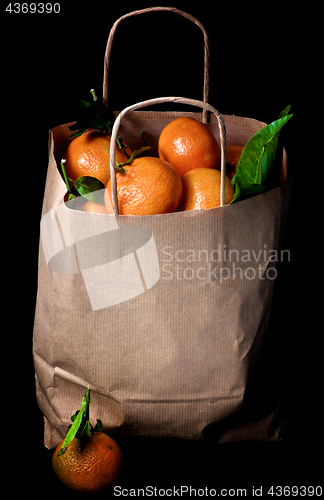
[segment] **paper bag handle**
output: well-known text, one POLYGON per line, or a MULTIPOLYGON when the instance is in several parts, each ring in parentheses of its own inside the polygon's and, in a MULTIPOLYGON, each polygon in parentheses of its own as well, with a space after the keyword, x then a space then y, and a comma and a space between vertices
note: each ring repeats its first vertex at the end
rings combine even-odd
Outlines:
POLYGON ((127 113, 143 107, 170 102, 175 102, 202 108, 205 110, 214 113, 217 119, 220 132, 221 160, 221 185, 220 194, 221 206, 225 206, 225 193, 226 171, 226 133, 224 121, 222 115, 213 107, 208 103, 196 100, 180 97, 161 97, 140 102, 130 106, 121 111, 115 121, 112 132, 110 147, 110 167, 111 189, 114 214, 119 215, 118 202, 115 163, 116 140, 121 120, 127 113))
MULTIPOLYGON (((210 56, 208 35, 203 25, 193 16, 183 11, 170 7, 151 7, 153 8, 148 8, 131 12, 124 15, 116 21, 111 29, 107 43, 104 62, 103 98, 104 103, 108 106, 108 76, 113 40, 117 27, 121 21, 129 17, 130 17, 145 13, 159 11, 168 11, 176 13, 188 19, 198 26, 202 30, 204 37, 204 74, 203 97, 203 101, 207 103, 209 102, 209 62, 210 56)), ((203 123, 207 123, 208 113, 207 109, 204 109, 202 119, 203 123)))

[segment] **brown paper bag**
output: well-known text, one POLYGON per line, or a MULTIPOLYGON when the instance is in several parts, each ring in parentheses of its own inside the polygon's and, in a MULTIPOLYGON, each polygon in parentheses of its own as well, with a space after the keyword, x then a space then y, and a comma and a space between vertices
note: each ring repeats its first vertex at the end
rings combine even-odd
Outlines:
MULTIPOLYGON (((88 384, 91 388, 91 412, 102 420, 106 432, 192 439, 213 439, 219 442, 243 440, 278 440, 282 423, 271 389, 264 387, 261 400, 258 394, 247 395, 267 329, 276 274, 276 263, 281 260, 280 247, 288 206, 291 180, 269 192, 235 204, 212 209, 148 216, 122 216, 117 214, 114 200, 115 215, 85 213, 69 209, 64 202, 66 188, 57 167, 69 142, 69 123, 49 131, 49 160, 41 223, 38 286, 33 345, 37 399, 45 419, 45 445, 51 449, 64 437, 71 416, 79 406, 88 384)), ((143 129, 155 155, 158 137, 164 126, 174 117, 186 115, 201 120, 201 113, 132 111, 145 105, 140 103, 123 111, 114 125, 113 138, 117 133, 121 119, 123 139, 135 150, 143 129)), ((225 140, 222 124, 224 119, 227 144, 244 145, 251 136, 266 124, 251 119, 221 115, 207 103, 179 98, 163 98, 197 105, 207 111, 208 126, 222 145, 222 174, 225 179, 225 140)), ((111 171, 114 176, 114 140, 112 140, 111 171)))

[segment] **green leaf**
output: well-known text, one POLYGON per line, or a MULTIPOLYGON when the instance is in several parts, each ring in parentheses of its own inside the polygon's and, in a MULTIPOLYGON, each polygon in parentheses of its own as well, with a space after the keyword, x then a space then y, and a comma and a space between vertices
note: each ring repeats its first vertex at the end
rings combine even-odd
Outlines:
POLYGON ((86 436, 90 437, 92 436, 91 431, 91 425, 88 419, 85 423, 85 424, 81 431, 79 431, 78 437, 81 438, 86 436))
POLYGON ((72 440, 77 434, 80 427, 84 430, 89 420, 89 404, 91 403, 90 394, 90 389, 88 385, 86 393, 82 400, 81 407, 80 411, 70 419, 74 418, 72 426, 70 427, 68 431, 65 439, 60 450, 57 455, 58 456, 64 454, 69 444, 72 440))
POLYGON ((96 425, 94 429, 94 432, 102 432, 103 430, 103 425, 101 420, 99 419, 97 419, 97 421, 96 425))
POLYGON ((277 157, 278 135, 281 129, 289 120, 294 115, 287 115, 291 106, 288 106, 280 115, 279 119, 264 127, 250 138, 242 152, 237 168, 236 173, 231 182, 234 188, 234 195, 232 203, 260 194, 277 186, 277 177, 275 169, 277 163, 277 157))
POLYGON ((70 138, 74 138, 73 139, 78 137, 82 135, 84 135, 82 134, 86 132, 90 129, 84 128, 79 130, 78 130, 74 133, 70 135, 70 138))
MULTIPOLYGON (((82 204, 88 200, 92 201, 101 205, 105 205, 104 193, 105 195, 105 187, 103 183, 97 179, 93 177, 89 176, 84 176, 77 179, 74 183, 72 189, 73 194, 69 194, 68 200, 65 205, 70 209, 82 211, 82 204)), ((73 182, 71 179, 67 178, 67 182, 69 180, 73 182)))
POLYGON ((279 114, 278 119, 282 118, 288 115, 289 111, 290 111, 291 105, 289 105, 279 114))
POLYGON ((97 203, 104 205, 104 197, 105 187, 103 183, 97 179, 93 177, 89 176, 84 176, 77 179, 74 183, 73 188, 83 197, 87 200, 90 200, 97 203))
MULTIPOLYGON (((262 174, 262 185, 268 185, 270 189, 273 187, 278 187, 280 182, 280 177, 282 165, 282 148, 278 149, 279 140, 280 132, 280 128, 272 138, 266 146, 262 159, 262 164, 261 168, 262 174)), ((291 106, 287 106, 279 115, 278 120, 287 116, 291 106)), ((287 121, 290 119, 288 117, 287 121)))
POLYGON ((93 177, 89 176, 82 176, 75 181, 73 186, 74 188, 79 194, 84 196, 94 192, 105 188, 104 184, 99 180, 93 177))
POLYGON ((107 130, 108 134, 111 134, 113 125, 115 120, 115 117, 112 111, 108 110, 103 102, 97 100, 90 103, 85 102, 87 101, 82 101, 82 111, 76 123, 70 126, 68 130, 72 131, 76 130, 77 132, 70 137, 75 137, 80 135, 89 129, 93 129, 101 131, 107 130))
POLYGON ((91 102, 86 101, 81 99, 80 102, 81 107, 83 111, 91 105, 91 102))
POLYGON ((74 422, 76 418, 80 411, 81 410, 77 410, 75 414, 71 416, 71 421, 74 422))

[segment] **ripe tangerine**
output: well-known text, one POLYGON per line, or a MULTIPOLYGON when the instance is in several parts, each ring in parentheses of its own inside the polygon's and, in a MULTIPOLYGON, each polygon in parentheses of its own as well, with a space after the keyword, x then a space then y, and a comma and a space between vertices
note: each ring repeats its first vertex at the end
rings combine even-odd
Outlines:
POLYGON ((103 491, 112 486, 116 481, 120 473, 123 459, 121 451, 116 442, 109 436, 101 432, 95 432, 92 436, 86 440, 77 438, 73 438, 64 454, 60 456, 57 455, 61 448, 64 440, 58 445, 54 452, 52 459, 52 465, 55 473, 62 482, 68 487, 79 492, 84 492, 93 493, 103 491))
POLYGON ((174 167, 180 176, 193 169, 200 168, 212 168, 221 169, 221 152, 220 147, 216 139, 206 125, 190 117, 180 117, 171 121, 162 131, 159 138, 158 147, 159 157, 168 162, 174 167))
MULTIPOLYGON (((72 140, 65 152, 64 159, 66 159, 65 168, 68 177, 74 181, 80 177, 85 176, 91 176, 101 181, 105 188, 110 178, 110 148, 111 136, 103 134, 97 131, 88 131, 72 140)), ((115 157, 116 162, 123 163, 128 160, 127 156, 117 147, 115 157)), ((129 148, 125 148, 130 157, 132 153, 129 148)))
MULTIPOLYGON (((218 207, 220 206, 220 197, 221 173, 219 170, 203 168, 199 168, 191 170, 182 176, 183 193, 177 211, 182 211, 200 209, 208 209, 218 207)), ((230 203, 234 195, 234 191, 230 181, 226 176, 225 201, 226 205, 230 203)))
MULTIPOLYGON (((118 204, 120 215, 150 215, 174 212, 181 198, 182 190, 182 185, 180 177, 172 166, 162 159, 154 157, 135 158, 127 168, 126 173, 116 172, 118 204)), ((109 180, 105 194, 106 207, 108 212, 111 206, 111 182, 109 180)))

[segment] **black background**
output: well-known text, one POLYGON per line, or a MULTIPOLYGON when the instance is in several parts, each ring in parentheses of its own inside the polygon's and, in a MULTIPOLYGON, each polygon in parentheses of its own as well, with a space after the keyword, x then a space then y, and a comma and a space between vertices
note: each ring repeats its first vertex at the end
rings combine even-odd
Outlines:
MULTIPOLYGON (((202 488, 209 486, 214 488, 257 487, 275 485, 319 484, 318 431, 316 421, 320 403, 311 388, 315 379, 311 358, 318 342, 318 328, 311 324, 312 301, 306 287, 312 287, 304 261, 305 253, 309 257, 307 225, 304 156, 307 148, 301 134, 304 84, 302 80, 310 65, 301 31, 302 17, 287 11, 286 7, 241 3, 223 7, 217 2, 198 2, 191 7, 178 1, 175 6, 197 17, 206 28, 211 44, 210 103, 222 113, 250 117, 269 123, 290 103, 294 116, 283 132, 289 163, 295 171, 293 191, 284 247, 290 249, 291 261, 280 266, 275 291, 270 327, 271 334, 277 339, 272 368, 279 380, 286 417, 282 443, 243 443, 217 446, 211 443, 176 442, 116 437, 125 455, 125 468, 119 483, 129 488, 149 485, 165 488, 183 484, 202 488)), ((51 452, 43 447, 43 420, 35 398, 34 371, 32 356, 32 335, 37 286, 37 269, 40 217, 47 167, 48 129, 77 119, 80 98, 88 99, 90 87, 96 89, 98 97, 102 97, 103 62, 107 38, 113 22, 128 11, 153 6, 139 2, 111 7, 112 2, 92 1, 85 7, 75 2, 62 2, 60 14, 2 14, 2 77, 1 90, 3 115, 2 172, 3 199, 9 216, 3 219, 3 234, 11 234, 7 260, 10 279, 7 285, 4 318, 8 316, 10 327, 4 327, 2 392, 7 410, 3 427, 9 440, 8 450, 15 449, 15 466, 28 471, 28 481, 11 483, 13 488, 40 495, 47 488, 47 493, 77 496, 67 491, 54 476, 51 467, 51 452)), ((114 43, 110 79, 109 98, 113 109, 119 109, 144 99, 167 95, 176 95, 202 99, 203 47, 200 29, 172 13, 153 13, 125 21, 118 29, 114 43)))

